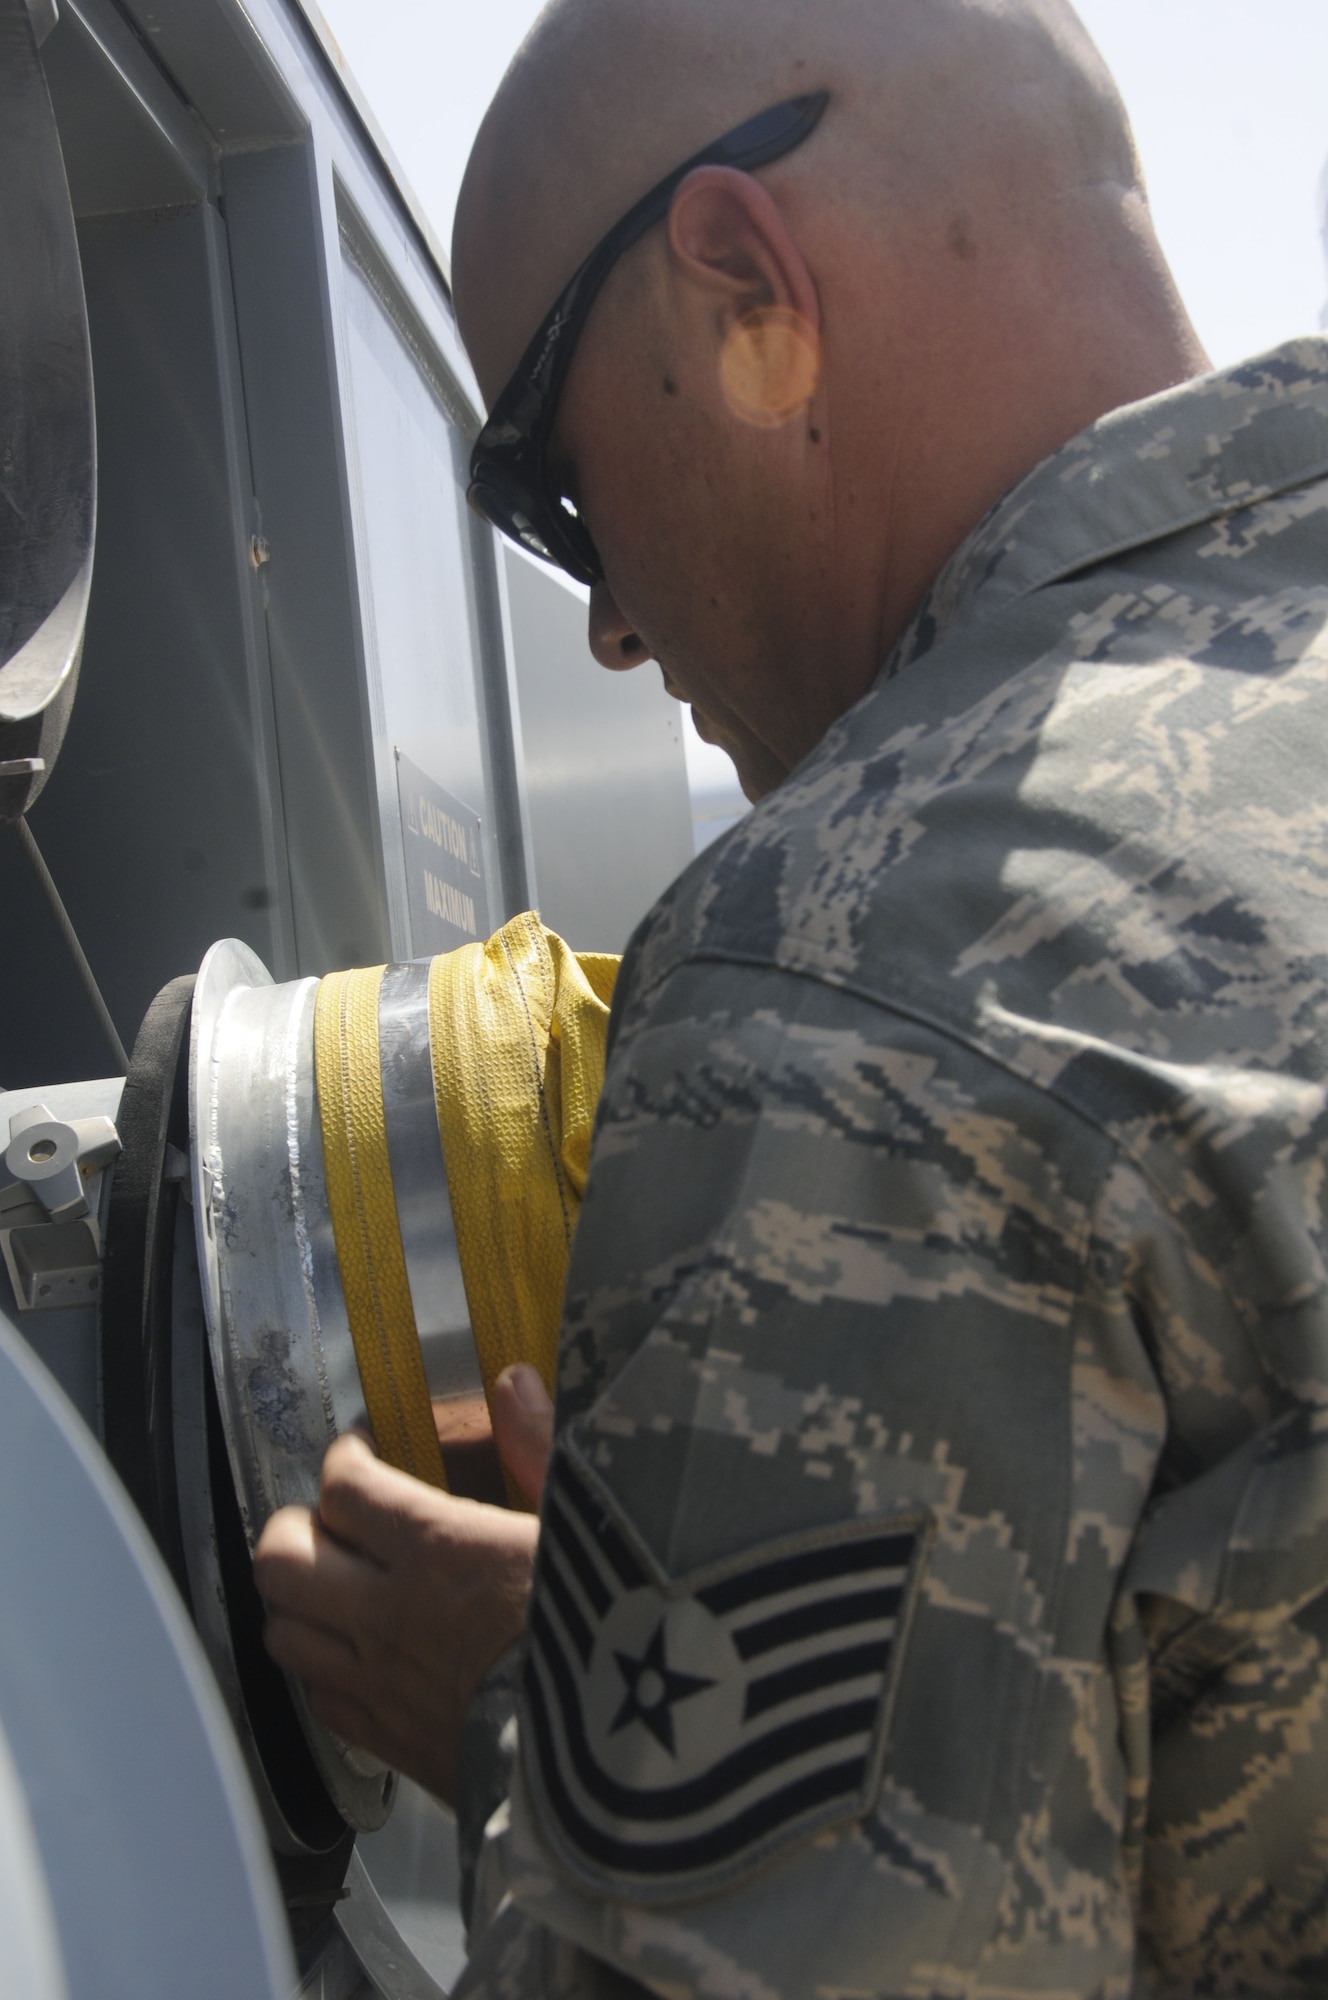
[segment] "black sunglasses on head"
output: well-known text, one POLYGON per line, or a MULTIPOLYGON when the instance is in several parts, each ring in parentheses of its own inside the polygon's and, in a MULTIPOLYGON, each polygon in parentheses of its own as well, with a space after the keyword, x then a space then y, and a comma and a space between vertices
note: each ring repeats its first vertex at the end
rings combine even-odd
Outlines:
POLYGON ((472 451, 468 502, 483 518, 532 554, 567 571, 576 581, 590 586, 603 580, 603 571, 593 541, 575 508, 548 480, 544 453, 575 344, 597 295, 615 262, 666 213, 677 187, 695 169, 716 163, 750 171, 789 153, 809 136, 827 107, 828 93, 816 92, 788 100, 755 116, 687 160, 656 186, 615 225, 581 265, 540 326, 512 378, 499 395, 472 451))

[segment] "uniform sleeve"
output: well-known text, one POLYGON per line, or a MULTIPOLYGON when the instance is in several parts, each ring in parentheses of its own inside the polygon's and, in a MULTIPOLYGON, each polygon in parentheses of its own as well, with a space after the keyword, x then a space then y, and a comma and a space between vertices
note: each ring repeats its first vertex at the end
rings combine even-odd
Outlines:
POLYGON ((1109 1142, 1034 1085, 924 1024, 778 971, 700 965, 674 974, 641 1020, 626 1022, 614 1057, 572 1267, 561 1363, 559 1432, 528 1629, 513 1797, 488 1830, 499 1916, 476 1941, 466 1994, 606 1993, 625 1981, 658 1994, 1121 1994, 1134 1977, 1135 1890, 1128 1847, 1144 1782, 1138 1671, 1111 1631, 1118 1586, 1166 1436, 1165 1405, 1096 1213, 1114 1162, 1109 1142))

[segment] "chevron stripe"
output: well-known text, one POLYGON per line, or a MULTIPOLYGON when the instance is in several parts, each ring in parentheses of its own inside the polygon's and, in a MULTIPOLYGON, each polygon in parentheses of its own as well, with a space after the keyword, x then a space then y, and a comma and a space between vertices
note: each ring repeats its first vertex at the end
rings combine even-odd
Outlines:
POLYGON ((564 1845, 589 1867, 657 1890, 782 1841, 799 1828, 862 1810, 870 1787, 890 1668, 921 1538, 922 1522, 855 1523, 699 1576, 691 1586, 663 1582, 637 1554, 590 1483, 559 1452, 547 1495, 539 1572, 528 1624, 524 1738, 528 1765, 564 1845))

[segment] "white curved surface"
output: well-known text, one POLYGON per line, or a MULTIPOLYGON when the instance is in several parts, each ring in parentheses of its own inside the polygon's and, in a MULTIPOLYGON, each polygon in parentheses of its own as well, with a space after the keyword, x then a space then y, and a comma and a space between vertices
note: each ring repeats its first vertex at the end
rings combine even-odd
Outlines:
POLYGON ((147 1533, 79 1418, 4 1315, 0 1316, 0 1717, 46 1882, 70 2000, 289 2000, 297 1979, 263 1833, 232 1735, 192 1629, 147 1533))
POLYGON ((50 1898, 26 1800, 4 1733, 0 1728, 0 1994, 22 1996, 24 2000, 69 2000, 50 1898))

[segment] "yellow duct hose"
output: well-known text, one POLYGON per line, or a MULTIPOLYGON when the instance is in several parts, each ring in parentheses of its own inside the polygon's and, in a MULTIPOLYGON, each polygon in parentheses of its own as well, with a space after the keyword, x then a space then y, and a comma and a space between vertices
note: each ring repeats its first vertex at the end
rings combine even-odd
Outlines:
POLYGON ((343 1292, 370 1423, 378 1449, 387 1461, 435 1486, 447 1488, 409 1290, 387 1142, 379 1050, 379 995, 385 968, 336 974, 321 981, 315 1008, 314 1051, 327 1189, 343 1292))
MULTIPOLYGON (((531 1362, 551 1391, 567 1262, 586 1178, 592 1129, 603 1078, 609 1006, 619 961, 609 955, 578 955, 530 913, 515 918, 491 939, 435 959, 429 987, 430 1036, 439 1125, 460 1259, 486 1398, 502 1370, 514 1361, 531 1362)), ((378 1042, 379 970, 336 975, 321 982, 315 1014, 315 1062, 329 1203, 351 1330, 375 1442, 386 1460, 438 1486, 445 1485, 406 1273, 387 1148, 378 1042)))
POLYGON ((551 1392, 568 1255, 585 1185, 593 1123, 603 1079, 609 1006, 619 960, 603 955, 579 956, 529 912, 514 919, 485 944, 468 946, 433 961, 430 985, 430 1029, 439 1123, 461 1264, 486 1397, 503 1368, 518 1360, 534 1364, 551 1392))

